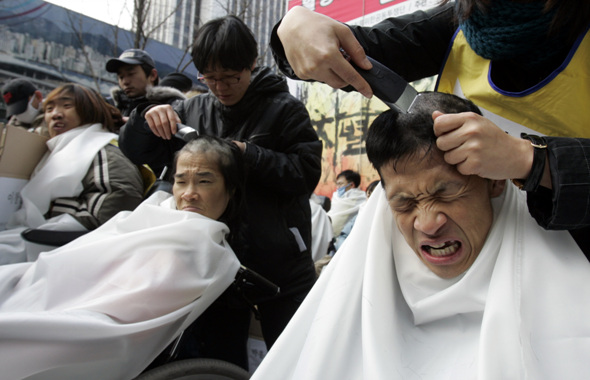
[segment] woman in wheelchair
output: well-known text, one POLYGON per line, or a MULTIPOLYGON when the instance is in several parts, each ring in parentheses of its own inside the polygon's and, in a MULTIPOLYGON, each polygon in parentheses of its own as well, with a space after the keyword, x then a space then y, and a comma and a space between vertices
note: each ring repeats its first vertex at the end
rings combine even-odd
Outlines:
POLYGON ((143 199, 143 181, 138 168, 123 155, 115 144, 118 138, 116 132, 123 123, 119 110, 104 101, 100 94, 86 87, 74 83, 61 86, 49 93, 43 105, 45 126, 50 138, 47 142, 48 151, 34 170, 32 177, 21 191, 22 206, 11 218, 7 230, 0 233, 0 264, 5 264, 35 260, 40 251, 52 248, 34 246, 22 240, 20 233, 27 228, 39 228, 62 231, 86 231, 94 229, 122 210, 133 210, 143 199))
POLYGON ((41 254, 37 261, 0 266, 0 367, 5 379, 133 379, 231 284, 241 266, 228 243, 231 226, 241 198, 242 171, 240 167, 239 152, 234 145, 216 137, 202 136, 189 143, 177 153, 173 195, 158 191, 132 211, 123 211, 98 228, 61 247, 41 254))

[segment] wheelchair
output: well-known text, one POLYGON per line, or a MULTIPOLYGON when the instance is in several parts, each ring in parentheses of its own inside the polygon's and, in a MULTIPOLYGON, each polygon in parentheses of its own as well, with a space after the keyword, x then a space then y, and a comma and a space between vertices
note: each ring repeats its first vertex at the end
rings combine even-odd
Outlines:
POLYGON ((201 358, 196 359, 186 359, 178 361, 174 361, 159 367, 150 370, 139 375, 133 380, 170 380, 174 379, 179 380, 246 380, 250 378, 250 374, 239 366, 221 360, 201 358))
MULTIPOLYGON (((178 349, 183 338, 182 332, 154 361, 145 371, 133 380, 246 380, 250 378, 250 373, 244 369, 234 364, 221 360, 206 358, 194 358, 177 360, 178 349)), ((280 293, 280 288, 270 281, 257 273, 241 265, 232 285, 238 293, 249 306, 253 313, 255 318, 259 319, 258 311, 250 301, 248 294, 255 293, 260 296, 274 297, 280 293)))

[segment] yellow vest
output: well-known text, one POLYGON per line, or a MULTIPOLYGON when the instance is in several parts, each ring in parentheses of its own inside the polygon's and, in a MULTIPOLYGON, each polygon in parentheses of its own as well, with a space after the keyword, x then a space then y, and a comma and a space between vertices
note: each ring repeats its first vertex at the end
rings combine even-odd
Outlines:
POLYGON ((549 76, 535 86, 523 92, 508 92, 500 90, 491 83, 489 78, 490 60, 480 57, 470 48, 462 31, 460 29, 455 37, 453 44, 437 84, 437 91, 456 94, 469 99, 481 108, 544 135, 578 137, 590 138, 590 36, 588 32, 574 44, 565 62, 549 76))

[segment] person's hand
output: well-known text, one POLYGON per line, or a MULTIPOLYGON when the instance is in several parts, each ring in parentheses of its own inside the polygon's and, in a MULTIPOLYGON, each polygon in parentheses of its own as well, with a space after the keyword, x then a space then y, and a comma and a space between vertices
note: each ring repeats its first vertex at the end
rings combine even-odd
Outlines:
POLYGON ((278 36, 282 43, 285 50, 286 57, 297 76, 302 80, 313 79, 327 84, 336 89, 351 85, 366 97, 371 97, 373 93, 369 85, 352 66, 343 55, 340 48, 344 50, 355 64, 364 70, 373 67, 366 57, 364 50, 351 31, 347 26, 327 16, 312 11, 302 6, 298 6, 291 9, 282 20, 277 30, 278 36))
POLYGON ((246 148, 246 144, 245 143, 240 141, 232 140, 233 143, 239 148, 242 153, 244 153, 246 148))
POLYGON ((445 161, 452 165, 456 165, 458 171, 464 175, 477 175, 481 177, 498 180, 507 179, 526 179, 530 172, 533 160, 534 150, 529 141, 508 134, 486 118, 480 115, 470 112, 454 114, 444 114, 436 110, 432 115, 434 122, 434 132, 437 137, 436 146, 443 151, 445 161))
POLYGON ((179 117, 170 105, 158 105, 146 112, 145 119, 151 131, 157 136, 167 140, 171 139, 173 135, 177 132, 177 128, 176 124, 181 122, 179 117))

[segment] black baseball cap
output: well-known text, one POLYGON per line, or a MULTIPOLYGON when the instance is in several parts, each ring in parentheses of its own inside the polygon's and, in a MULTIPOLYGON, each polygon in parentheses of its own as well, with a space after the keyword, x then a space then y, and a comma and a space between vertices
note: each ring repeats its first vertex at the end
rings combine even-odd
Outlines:
POLYGON ((175 88, 182 92, 187 92, 191 90, 193 86, 193 82, 191 78, 182 73, 178 72, 173 72, 162 78, 159 85, 162 86, 167 86, 175 88))
POLYGON ((153 68, 155 68, 155 63, 151 56, 147 52, 143 50, 137 49, 128 49, 123 52, 118 58, 113 58, 106 62, 106 71, 116 74, 121 65, 125 64, 130 65, 136 65, 147 64, 153 68))
POLYGON ((3 99, 7 106, 6 111, 6 117, 8 118, 14 115, 18 115, 26 111, 30 96, 34 94, 37 89, 29 80, 19 78, 11 80, 4 85, 2 92, 3 99))

